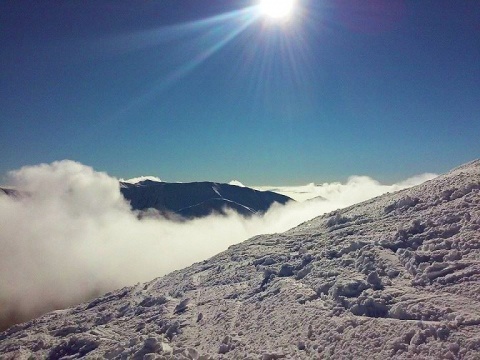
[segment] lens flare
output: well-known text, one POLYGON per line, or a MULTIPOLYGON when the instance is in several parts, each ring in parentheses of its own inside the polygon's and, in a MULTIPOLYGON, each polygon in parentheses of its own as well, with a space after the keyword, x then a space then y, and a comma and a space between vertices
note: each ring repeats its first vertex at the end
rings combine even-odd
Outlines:
POLYGON ((294 10, 296 1, 294 0, 261 0, 259 4, 259 9, 261 13, 265 16, 275 19, 286 19, 290 17, 294 10))

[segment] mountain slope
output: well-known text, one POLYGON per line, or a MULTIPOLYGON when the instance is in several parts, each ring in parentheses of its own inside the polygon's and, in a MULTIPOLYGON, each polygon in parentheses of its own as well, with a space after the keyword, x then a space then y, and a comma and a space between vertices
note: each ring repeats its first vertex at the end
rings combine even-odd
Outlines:
POLYGON ((475 161, 419 186, 392 194, 388 194, 309 221, 285 233, 254 237, 210 259, 142 285, 122 289, 71 309, 51 313, 30 322, 15 326, 0 335, 0 351, 5 359, 34 357, 57 358, 100 357, 112 359, 240 359, 305 359, 320 358, 343 359, 478 359, 480 352, 480 187, 480 161, 475 161))
POLYGON ((19 197, 20 195, 20 193, 16 190, 8 188, 1 188, 0 186, 0 195, 6 195, 14 197, 19 197))
POLYGON ((265 212, 275 202, 282 204, 293 200, 286 196, 267 191, 260 191, 249 188, 226 184, 207 182, 181 183, 169 183, 146 180, 135 184, 121 183, 121 192, 130 203, 133 210, 143 210, 154 208, 167 215, 173 213, 186 218, 193 218, 206 216, 213 212, 224 213, 225 209, 231 209, 243 215, 250 215, 265 212))

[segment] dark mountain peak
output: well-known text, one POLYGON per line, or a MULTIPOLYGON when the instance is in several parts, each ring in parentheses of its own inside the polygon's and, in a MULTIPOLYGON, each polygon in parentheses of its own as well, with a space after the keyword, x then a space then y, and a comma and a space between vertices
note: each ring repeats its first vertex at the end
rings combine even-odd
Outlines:
POLYGON ((0 187, 0 195, 6 195, 14 197, 20 197, 21 193, 18 191, 17 190, 5 187, 0 187))
POLYGON ((187 218, 193 218, 206 216, 214 212, 224 214, 226 210, 233 210, 242 215, 246 216, 267 211, 274 202, 284 204, 293 200, 289 197, 268 191, 260 191, 245 187, 208 181, 185 183, 169 183, 146 180, 135 184, 122 183, 121 192, 130 203, 133 210, 140 210, 155 209, 164 214, 172 213, 187 218))

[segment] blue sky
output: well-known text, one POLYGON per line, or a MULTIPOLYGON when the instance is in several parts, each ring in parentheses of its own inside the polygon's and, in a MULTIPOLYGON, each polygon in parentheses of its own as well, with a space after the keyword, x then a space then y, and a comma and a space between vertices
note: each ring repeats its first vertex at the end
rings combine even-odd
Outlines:
POLYGON ((248 185, 281 184, 285 185, 340 180, 354 174, 365 174, 386 182, 393 182, 421 172, 443 172, 480 155, 480 2, 440 0, 298 0, 299 9, 288 24, 266 22, 255 10, 256 1, 192 0, 129 0, 41 1, 3 0, 0 4, 0 175, 22 166, 64 159, 76 160, 117 177, 156 175, 167 181, 226 181, 237 179, 248 185))

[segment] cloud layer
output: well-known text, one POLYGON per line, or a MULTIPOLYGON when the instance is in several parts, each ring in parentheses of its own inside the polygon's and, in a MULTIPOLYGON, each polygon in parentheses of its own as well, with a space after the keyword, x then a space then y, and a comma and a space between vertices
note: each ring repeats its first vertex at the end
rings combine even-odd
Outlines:
MULTIPOLYGON (((121 286, 149 280, 214 255, 231 245, 261 233, 282 232, 320 214, 390 191, 413 185, 426 179, 421 177, 388 187, 366 177, 353 177, 345 184, 307 185, 311 193, 329 200, 315 200, 272 207, 266 214, 246 219, 231 212, 226 216, 215 215, 183 223, 154 218, 138 218, 121 195, 118 180, 79 163, 66 160, 49 164, 26 167, 9 174, 11 185, 25 194, 19 198, 0 195, 0 328, 51 309, 64 307, 87 299, 95 295, 121 286)), ((305 194, 305 186, 287 191, 305 194)))
POLYGON ((378 196, 388 192, 393 192, 417 185, 438 176, 438 174, 428 173, 414 176, 398 183, 390 185, 385 185, 367 176, 351 176, 345 184, 338 182, 318 184, 311 183, 303 186, 294 186, 280 187, 268 186, 258 187, 259 190, 270 190, 290 197, 297 201, 304 201, 319 197, 338 203, 340 207, 347 206, 378 196))

